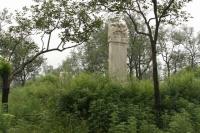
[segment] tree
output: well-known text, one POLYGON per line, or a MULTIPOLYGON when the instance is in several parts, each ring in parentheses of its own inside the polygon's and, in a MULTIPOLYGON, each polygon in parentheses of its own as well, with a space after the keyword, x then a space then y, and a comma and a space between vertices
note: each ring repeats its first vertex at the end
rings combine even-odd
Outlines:
POLYGON ((194 35, 194 29, 192 27, 188 27, 184 26, 181 31, 177 32, 178 36, 176 39, 177 43, 182 44, 185 50, 186 55, 188 55, 187 57, 189 62, 188 63, 189 65, 192 69, 196 67, 198 62, 199 62, 200 56, 199 52, 200 46, 199 36, 198 34, 196 38, 194 35))
POLYGON ((54 69, 52 65, 48 65, 47 61, 46 59, 42 65, 42 72, 45 76, 46 75, 53 72, 54 69))
POLYGON ((11 23, 11 18, 12 14, 8 12, 8 11, 5 7, 2 12, 1 10, 0 13, 0 33, 3 29, 5 25, 6 27, 6 25, 11 23))
MULTIPOLYGON (((107 23, 105 23, 105 26, 101 27, 98 32, 93 33, 93 34, 89 40, 81 48, 77 54, 79 54, 78 58, 82 63, 84 65, 80 65, 82 66, 84 70, 91 72, 100 72, 104 73, 107 71, 108 67, 108 47, 107 28, 107 23)), ((131 22, 127 20, 128 28, 131 29, 129 34, 130 36, 130 41, 128 51, 128 67, 130 76, 132 77, 134 72, 135 72, 138 79, 142 79, 148 69, 150 65, 151 59, 150 54, 150 50, 148 42, 147 37, 146 37, 142 35, 138 35, 135 31, 134 33, 133 26, 129 23, 131 22)), ((109 21, 115 21, 111 19, 110 19, 109 21)))
MULTIPOLYGON (((39 57, 25 67, 22 72, 17 75, 14 79, 14 83, 16 84, 20 84, 20 85, 24 86, 27 80, 34 79, 35 79, 36 76, 40 74, 39 73, 41 69, 41 67, 44 61, 44 58, 41 56, 39 57)), ((20 63, 23 63, 24 59, 23 61, 20 63)))
POLYGON ((72 52, 70 57, 66 59, 66 60, 63 64, 64 66, 62 67, 66 68, 70 69, 68 68, 70 63, 71 65, 70 67, 73 68, 72 72, 76 73, 82 71, 91 72, 102 73, 106 73, 108 68, 108 46, 107 31, 108 29, 107 24, 103 24, 105 25, 101 27, 98 30, 98 31, 93 32, 89 40, 72 52), (67 66, 66 62, 70 62, 69 63, 67 66))
POLYGON ((183 68, 187 65, 186 55, 187 54, 183 52, 185 51, 178 50, 176 52, 175 50, 172 54, 171 67, 171 72, 172 70, 174 74, 175 73, 179 70, 183 68))
MULTIPOLYGON (((36 59, 41 55, 53 51, 58 51, 62 52, 64 50, 75 47, 81 44, 86 41, 94 30, 101 25, 101 21, 95 17, 94 13, 91 12, 85 2, 78 2, 74 0, 70 1, 61 0, 57 1, 58 0, 53 0, 45 1, 37 0, 30 8, 24 7, 22 11, 16 13, 15 20, 17 24, 15 26, 11 26, 9 31, 12 36, 19 38, 23 42, 27 38, 35 36, 41 39, 41 43, 39 44, 41 47, 32 57, 26 60, 19 66, 14 69, 10 75, 9 80, 12 81, 14 77, 24 70, 25 67, 36 59), (57 35, 58 37, 59 43, 51 43, 52 39, 57 35), (68 45, 70 41, 73 45, 68 45)), ((20 44, 17 42, 15 48, 20 44)), ((31 46, 28 42, 27 47, 31 46)), ((6 101, 8 104, 8 99, 6 101)))
POLYGON ((182 10, 186 3, 187 3, 191 0, 171 0, 167 1, 163 0, 158 1, 156 0, 130 0, 126 1, 122 0, 112 0, 108 1, 96 0, 92 0, 91 4, 93 5, 97 5, 100 9, 104 8, 108 9, 108 11, 112 12, 121 13, 127 15, 131 21, 137 33, 140 34, 147 36, 149 39, 151 47, 152 60, 153 68, 153 81, 154 87, 155 107, 157 119, 157 124, 160 125, 160 124, 161 102, 159 84, 158 74, 157 63, 157 44, 159 32, 159 29, 162 24, 174 24, 177 22, 182 22, 177 20, 180 20, 187 21, 187 16, 186 12, 182 10), (143 30, 139 29, 137 20, 139 15, 146 27, 146 30, 143 30))
POLYGON ((101 72, 105 73, 107 71, 108 65, 108 44, 107 31, 108 29, 107 24, 106 26, 101 28, 98 32, 93 33, 93 34, 90 39, 90 40, 85 43, 85 45, 83 45, 83 58, 84 68, 86 71, 93 72, 101 72))
POLYGON ((162 60, 164 61, 167 73, 167 77, 169 78, 171 74, 172 66, 172 61, 176 61, 175 59, 176 54, 177 54, 179 53, 175 51, 177 51, 181 52, 180 51, 179 47, 180 45, 176 43, 176 39, 175 39, 177 35, 175 30, 174 30, 171 28, 165 29, 163 28, 160 32, 158 40, 158 51, 161 56, 162 56, 162 60))
MULTIPOLYGON (((1 34, 0 43, 0 55, 12 64, 13 64, 13 70, 14 70, 19 66, 23 64, 24 62, 25 61, 31 58, 39 49, 39 48, 35 43, 30 40, 23 40, 20 38, 15 38, 13 37, 8 33, 1 34)), ((29 79, 33 77, 38 73, 39 69, 44 61, 44 57, 40 56, 39 57, 29 64, 19 73, 14 77, 13 78, 13 79, 17 85, 18 84, 24 85, 27 79, 29 79)))
MULTIPOLYGON (((69 74, 70 76, 74 76, 74 75, 78 74, 83 71, 84 67, 83 69, 82 62, 82 56, 83 56, 81 52, 83 51, 74 52, 76 51, 71 51, 71 52, 70 56, 66 58, 67 59, 63 61, 62 64, 58 69, 61 73, 62 72, 69 74)), ((82 48, 81 46, 80 48, 82 48)))
MULTIPOLYGON (((144 78, 145 73, 147 72, 150 67, 151 63, 151 51, 149 45, 148 39, 147 37, 143 35, 137 34, 137 32, 135 32, 134 28, 131 24, 130 20, 126 20, 127 25, 129 29, 129 38, 130 38, 128 50, 128 65, 130 78, 132 78, 134 70, 136 78, 140 80, 144 78)), ((146 29, 141 25, 139 26, 144 29, 146 29)))
POLYGON ((8 112, 8 106, 7 101, 10 88, 10 85, 9 76, 12 70, 12 68, 11 64, 2 58, 0 58, 0 75, 2 79, 2 111, 4 112, 8 112))

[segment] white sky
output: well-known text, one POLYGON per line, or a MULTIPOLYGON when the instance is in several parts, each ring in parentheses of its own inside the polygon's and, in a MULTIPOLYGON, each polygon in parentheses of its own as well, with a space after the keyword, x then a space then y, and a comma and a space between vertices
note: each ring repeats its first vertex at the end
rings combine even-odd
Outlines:
MULTIPOLYGON (((188 22, 188 26, 194 27, 195 32, 199 32, 200 30, 200 0, 192 0, 194 1, 189 4, 188 5, 186 9, 194 17, 188 22)), ((20 8, 26 5, 30 5, 32 2, 32 0, 0 0, 0 10, 2 10, 4 8, 8 8, 8 9, 13 11, 17 9, 22 9, 20 8)), ((69 55, 69 50, 67 50, 61 53, 59 52, 52 52, 45 54, 45 56, 49 65, 53 65, 55 67, 61 64, 64 59, 69 55)))

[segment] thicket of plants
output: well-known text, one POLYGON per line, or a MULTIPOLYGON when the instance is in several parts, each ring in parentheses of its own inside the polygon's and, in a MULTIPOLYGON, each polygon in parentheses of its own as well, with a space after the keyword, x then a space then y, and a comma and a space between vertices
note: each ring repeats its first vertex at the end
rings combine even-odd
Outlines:
POLYGON ((188 70, 184 70, 171 77, 171 78, 161 83, 162 105, 162 128, 159 129, 156 125, 155 120, 155 115, 153 107, 153 86, 150 81, 146 80, 141 81, 133 80, 123 84, 112 82, 105 76, 101 75, 84 73, 71 78, 70 76, 66 76, 63 83, 55 74, 48 75, 29 82, 24 87, 14 88, 12 89, 10 95, 10 103, 9 114, 0 113, 0 131, 7 131, 10 133, 20 133, 35 132, 39 133, 52 132, 59 133, 63 132, 76 133, 155 133, 198 133, 200 128, 200 70, 192 71, 188 70))

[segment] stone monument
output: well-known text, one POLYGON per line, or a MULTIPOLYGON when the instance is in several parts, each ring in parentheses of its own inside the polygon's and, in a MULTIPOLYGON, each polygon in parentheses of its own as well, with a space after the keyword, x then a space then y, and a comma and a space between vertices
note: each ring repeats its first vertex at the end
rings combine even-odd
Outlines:
POLYGON ((124 23, 126 22, 114 21, 116 22, 111 22, 108 26, 108 34, 109 52, 108 66, 109 76, 110 78, 119 81, 126 81, 127 79, 127 51, 129 38, 128 35, 128 29, 126 24, 124 23))

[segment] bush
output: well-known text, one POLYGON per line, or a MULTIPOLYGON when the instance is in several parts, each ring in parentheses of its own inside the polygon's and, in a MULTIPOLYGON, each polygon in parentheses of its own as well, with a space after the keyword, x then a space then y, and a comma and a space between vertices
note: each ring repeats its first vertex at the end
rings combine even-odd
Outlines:
POLYGON ((39 78, 34 81, 30 81, 25 87, 11 90, 9 112, 12 116, 10 122, 6 123, 4 116, 0 115, 0 126, 1 130, 9 129, 9 132, 36 132, 40 133, 51 132, 55 132, 84 133, 137 133, 184 133, 189 132, 194 133, 199 133, 200 123, 200 99, 199 94, 200 89, 199 84, 200 82, 198 72, 184 71, 161 83, 162 107, 161 117, 163 121, 162 126, 159 130, 155 123, 155 111, 153 107, 154 99, 153 87, 151 81, 139 81, 135 80, 125 84, 120 84, 115 82, 111 82, 106 76, 94 74, 88 74, 84 73, 76 76, 71 79, 67 79, 67 85, 60 82, 58 77, 54 75, 50 75, 39 78))
POLYGON ((194 133, 194 129, 191 123, 190 115, 186 112, 181 112, 183 113, 176 113, 173 117, 172 115, 171 122, 169 124, 169 128, 170 126, 169 131, 171 133, 194 133))
POLYGON ((164 133, 154 124, 148 123, 147 121, 143 121, 141 124, 139 131, 139 133, 164 133))
POLYGON ((8 128, 12 128, 11 127, 15 122, 15 116, 10 114, 4 114, 0 113, 0 131, 4 132, 8 130, 10 129, 8 128))
POLYGON ((116 131, 121 132, 129 130, 131 128, 136 129, 136 120, 129 123, 132 119, 130 118, 134 118, 138 120, 138 125, 143 120, 153 121, 154 117, 151 109, 152 101, 152 85, 149 81, 145 81, 138 83, 133 83, 124 86, 110 81, 106 77, 94 75, 85 74, 81 74, 72 80, 70 85, 70 91, 68 91, 59 98, 58 107, 58 114, 72 114, 78 118, 86 120, 89 128, 89 132, 114 132, 116 131), (113 114, 116 114, 118 120, 113 123, 113 114), (120 127, 121 131, 119 129, 120 127))

